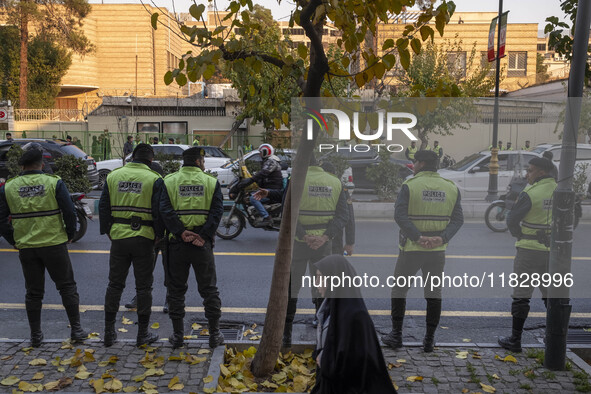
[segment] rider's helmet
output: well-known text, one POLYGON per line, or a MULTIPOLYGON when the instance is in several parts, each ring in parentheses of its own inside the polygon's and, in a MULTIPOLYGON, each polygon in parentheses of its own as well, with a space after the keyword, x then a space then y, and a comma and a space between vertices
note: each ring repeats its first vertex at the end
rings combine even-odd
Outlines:
POLYGON ((262 159, 265 159, 273 155, 275 150, 274 149, 272 145, 265 143, 266 144, 261 144, 258 149, 262 159))

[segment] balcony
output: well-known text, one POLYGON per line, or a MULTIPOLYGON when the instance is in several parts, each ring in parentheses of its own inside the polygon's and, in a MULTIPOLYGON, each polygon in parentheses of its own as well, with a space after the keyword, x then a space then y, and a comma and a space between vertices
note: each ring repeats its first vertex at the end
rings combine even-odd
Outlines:
POLYGON ((14 111, 15 121, 79 121, 83 121, 84 119, 83 111, 76 109, 15 109, 14 111))

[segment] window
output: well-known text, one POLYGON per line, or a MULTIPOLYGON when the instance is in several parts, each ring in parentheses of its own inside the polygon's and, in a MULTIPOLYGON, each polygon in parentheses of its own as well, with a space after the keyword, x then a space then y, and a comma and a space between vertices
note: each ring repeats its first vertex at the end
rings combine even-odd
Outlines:
POLYGON ((537 44, 537 50, 540 51, 546 51, 546 43, 542 43, 544 44, 537 44))
MULTIPOLYGON (((498 159, 499 171, 507 171, 508 169, 508 155, 506 154, 501 154, 503 155, 498 155, 498 159)), ((478 172, 489 172, 489 166, 491 157, 490 156, 485 159, 476 165, 480 168, 478 172)))
POLYGON ((526 76, 527 58, 527 52, 509 52, 508 69, 507 77, 517 77, 526 76))
POLYGON ((591 160, 591 149, 579 148, 577 150, 576 156, 576 160, 591 160))
POLYGON ((465 51, 461 52, 451 52, 447 54, 447 64, 449 72, 455 75, 455 76, 464 77, 466 76, 466 57, 467 55, 465 51))

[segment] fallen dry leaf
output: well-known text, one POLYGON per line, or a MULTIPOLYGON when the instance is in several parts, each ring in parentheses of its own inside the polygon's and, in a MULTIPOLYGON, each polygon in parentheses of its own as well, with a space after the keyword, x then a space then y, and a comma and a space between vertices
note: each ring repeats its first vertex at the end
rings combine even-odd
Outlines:
POLYGON ((404 359, 397 359, 396 362, 399 363, 406 363, 406 360, 404 359))
POLYGON ((465 338, 461 340, 466 343, 473 341, 471 339, 465 338))
POLYGON ((213 381, 213 376, 211 375, 206 376, 208 377, 203 378, 203 382, 205 383, 209 383, 213 381))
POLYGON ((200 349, 197 354, 201 355, 202 354, 210 354, 211 352, 210 350, 206 349, 200 349))
POLYGON ((497 374, 493 374, 492 376, 495 380, 496 379, 500 380, 500 378, 497 374))
POLYGON ((405 379, 410 382, 422 381, 423 379, 423 377, 421 376, 410 376, 405 379))
POLYGON ((122 316, 122 324, 127 325, 131 325, 135 323, 133 321, 129 319, 124 316, 122 316))
POLYGON ((484 392, 485 391, 487 393, 492 393, 496 392, 496 389, 492 386, 481 383, 480 384, 484 392))
POLYGON ((0 384, 4 386, 11 386, 21 381, 20 380, 18 377, 14 376, 10 376, 5 378, 1 381, 0 380, 0 384))
POLYGON ((456 358, 461 359, 466 359, 468 356, 469 351, 459 351, 457 352, 456 353, 456 358))
POLYGON ((400 363, 392 364, 394 363, 389 363, 388 365, 388 369, 391 370, 393 368, 398 368, 402 367, 402 364, 400 363))
POLYGON ((128 332, 128 330, 124 328, 119 328, 118 331, 120 332, 124 332, 122 333, 128 332))
POLYGON ((41 358, 36 358, 38 359, 34 359, 29 362, 29 365, 34 366, 42 366, 47 365, 47 361, 46 360, 41 358))
POLYGON ((159 329, 160 326, 158 322, 154 322, 150 327, 153 329, 159 329))
POLYGON ((515 357, 511 355, 507 355, 503 360, 504 362, 508 362, 517 363, 517 361, 515 357))
POLYGON ((42 372, 37 372, 32 378, 32 380, 40 380, 44 378, 44 373, 42 372))

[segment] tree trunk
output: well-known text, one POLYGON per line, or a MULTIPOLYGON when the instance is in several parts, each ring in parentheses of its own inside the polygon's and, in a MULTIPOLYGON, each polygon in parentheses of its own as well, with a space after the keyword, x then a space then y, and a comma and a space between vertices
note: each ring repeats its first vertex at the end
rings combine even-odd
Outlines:
POLYGON ((19 90, 19 105, 20 109, 25 109, 28 105, 28 79, 27 75, 28 71, 28 15, 25 7, 21 6, 20 19, 20 67, 19 90))
MULTIPOLYGON (((282 221, 276 250, 272 281, 261 342, 252 364, 251 369, 253 374, 258 377, 268 376, 274 369, 280 351, 286 314, 293 240, 291 236, 296 223, 299 212, 299 207, 308 167, 316 141, 318 131, 315 127, 314 137, 311 141, 306 139, 306 133, 302 133, 296 157, 293 164, 290 185, 284 204, 282 221)), ((316 51, 312 44, 310 55, 310 65, 308 76, 303 94, 306 98, 320 98, 321 85, 325 75, 329 71, 328 61, 322 48, 322 53, 316 51)), ((314 0, 301 16, 302 28, 311 27, 310 19, 316 7, 321 4, 320 0, 314 0)), ((322 23, 314 27, 321 40, 322 34, 322 23)), ((318 104, 309 100, 306 106, 313 107, 318 104)))

